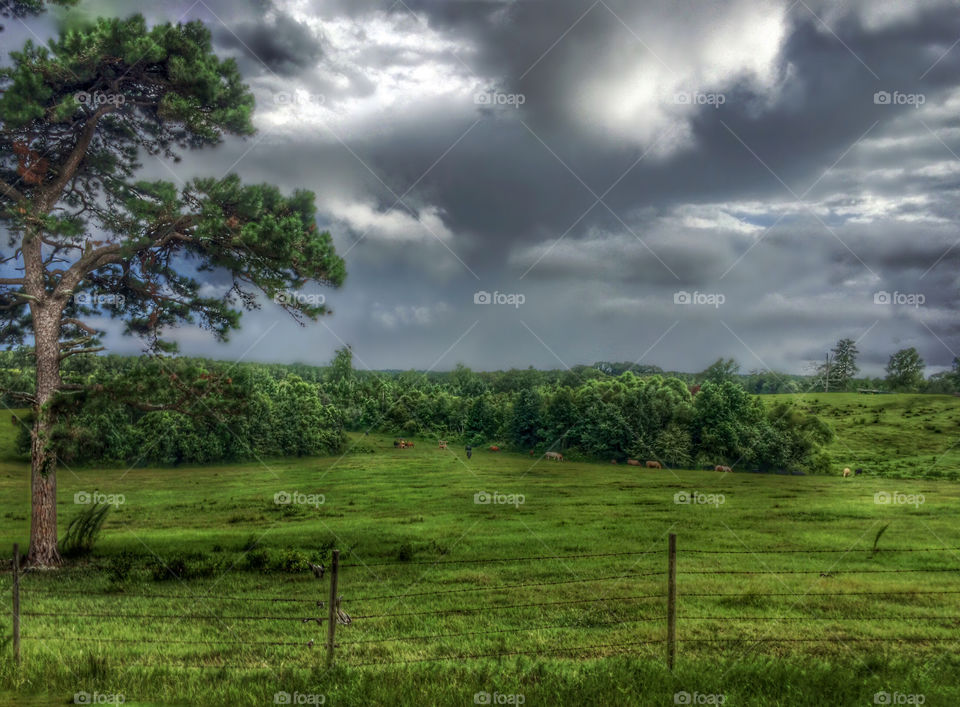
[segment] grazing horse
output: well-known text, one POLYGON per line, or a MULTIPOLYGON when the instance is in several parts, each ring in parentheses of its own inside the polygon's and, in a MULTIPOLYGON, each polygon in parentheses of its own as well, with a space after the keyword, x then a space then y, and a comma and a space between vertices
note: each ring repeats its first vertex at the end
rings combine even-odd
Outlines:
POLYGON ((646 461, 646 468, 655 469, 662 469, 662 464, 658 461, 646 461))
POLYGON ((618 464, 618 463, 616 459, 612 459, 611 458, 610 463, 615 465, 618 464))
POLYGON ((533 449, 532 448, 529 452, 529 456, 533 457, 534 455, 535 457, 535 453, 533 449))
POLYGON ((405 442, 400 446, 408 448, 412 448, 414 447, 414 443, 412 442, 405 442))
POLYGON ((393 445, 396 449, 397 448, 401 447, 402 443, 402 440, 394 440, 393 445))
POLYGON ((843 478, 847 478, 851 476, 851 472, 852 473, 850 468, 844 468, 844 469, 842 473, 843 478))
POLYGON ((859 475, 863 474, 863 469, 861 468, 857 468, 854 473, 855 475, 859 475))
POLYGON ((544 457, 549 460, 561 462, 564 460, 563 455, 557 452, 546 452, 544 457))
POLYGON ((719 472, 732 472, 732 468, 728 466, 720 465, 716 465, 714 469, 714 471, 719 472))
POLYGON ((447 443, 447 441, 441 440, 439 442, 439 449, 444 450, 448 448, 447 443))
POLYGON ((635 459, 631 459, 627 458, 627 464, 633 466, 642 466, 641 462, 635 459))
POLYGON ((491 452, 499 452, 500 450, 499 446, 493 445, 492 444, 489 448, 490 453, 491 452))

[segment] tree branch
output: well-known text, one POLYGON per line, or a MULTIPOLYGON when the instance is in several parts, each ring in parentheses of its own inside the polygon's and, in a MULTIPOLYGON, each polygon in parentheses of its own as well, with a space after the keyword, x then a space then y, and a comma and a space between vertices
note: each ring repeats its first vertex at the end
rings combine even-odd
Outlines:
POLYGON ((15 202, 22 203, 27 201, 26 197, 18 190, 4 181, 0 179, 0 194, 2 194, 15 202))
POLYGON ((93 347, 80 349, 76 349, 65 352, 60 354, 59 359, 62 361, 68 357, 74 355, 78 354, 93 353, 99 352, 105 350, 105 347, 101 346, 102 347, 93 347))
POLYGON ((48 212, 59 199, 62 192, 76 172, 86 153, 92 140, 95 135, 98 122, 101 117, 116 110, 115 106, 103 105, 94 112, 86 121, 76 144, 64 163, 60 168, 57 178, 43 189, 43 213, 48 212))

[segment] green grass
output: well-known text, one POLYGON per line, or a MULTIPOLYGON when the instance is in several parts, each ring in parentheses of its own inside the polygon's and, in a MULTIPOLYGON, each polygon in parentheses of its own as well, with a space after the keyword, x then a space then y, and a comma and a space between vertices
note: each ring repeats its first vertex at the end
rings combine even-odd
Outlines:
MULTIPOLYGON (((326 704, 472 704, 477 692, 523 695, 525 704, 673 704, 675 692, 726 695, 726 705, 872 704, 875 692, 925 695, 925 705, 958 705, 960 594, 843 595, 852 592, 960 591, 958 564, 960 541, 960 487, 944 479, 853 478, 656 471, 607 464, 538 462, 521 455, 476 451, 469 462, 458 448, 443 452, 424 439, 412 450, 394 450, 390 438, 369 436, 376 453, 175 469, 61 469, 58 479, 62 526, 82 508, 72 502, 77 492, 123 495, 125 502, 109 515, 94 556, 57 573, 30 573, 23 581, 23 611, 51 616, 23 616, 24 662, 18 669, 10 659, 8 611, 0 621, 0 703, 64 703, 79 691, 123 694, 128 704, 272 704, 276 692, 326 695, 326 704), (329 583, 306 572, 257 571, 249 568, 251 537, 271 560, 291 550, 329 565, 329 548, 341 550, 340 592, 353 624, 338 627, 337 663, 330 671, 324 667, 326 628, 301 619, 324 615, 329 583), (674 673, 665 668, 664 639, 666 537, 678 534, 678 638, 729 642, 681 643, 674 673), (150 565, 179 558, 198 575, 188 580, 154 581, 150 565), (273 495, 282 491, 325 495, 317 507, 276 506, 273 495), (626 552, 647 554, 509 562, 451 561, 626 552), (676 492, 724 494, 718 506, 675 504, 676 492), (117 583, 106 569, 122 552, 135 554, 129 578, 117 583), (475 493, 524 494, 522 505, 475 504, 475 493), (924 496, 918 505, 874 503, 876 492, 924 496), (241 641, 240 645, 161 644, 148 641, 241 641), (834 553, 755 553, 775 549, 837 549, 834 553), (909 642, 852 641, 884 637, 917 638, 909 642), (755 642, 767 638, 818 639, 810 642, 755 642), (265 615, 280 619, 254 622, 240 617, 265 615), (734 550, 738 554, 707 554, 696 550, 734 550), (503 657, 423 660, 491 654, 503 657), (873 540, 887 523, 876 554, 873 540), (933 552, 895 552, 920 546, 933 552)), ((29 490, 26 463, 0 452, 0 547, 27 543, 29 490)), ((10 597, 8 573, 0 578, 0 597, 10 597)))
POLYGON ((828 447, 839 468, 862 468, 871 474, 886 476, 960 479, 960 398, 954 396, 913 394, 865 395, 854 393, 811 393, 803 395, 782 395, 760 396, 765 401, 795 400, 803 409, 816 414, 829 423, 836 431, 836 440, 828 447))

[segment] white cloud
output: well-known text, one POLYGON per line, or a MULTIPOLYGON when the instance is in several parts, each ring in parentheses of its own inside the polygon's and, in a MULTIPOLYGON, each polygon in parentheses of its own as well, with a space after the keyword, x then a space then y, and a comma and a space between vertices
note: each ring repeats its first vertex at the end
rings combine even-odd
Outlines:
POLYGON ((427 327, 443 320, 453 309, 446 303, 441 301, 435 304, 418 306, 408 305, 395 305, 388 307, 378 302, 374 303, 371 313, 371 318, 385 329, 393 330, 403 326, 427 327))

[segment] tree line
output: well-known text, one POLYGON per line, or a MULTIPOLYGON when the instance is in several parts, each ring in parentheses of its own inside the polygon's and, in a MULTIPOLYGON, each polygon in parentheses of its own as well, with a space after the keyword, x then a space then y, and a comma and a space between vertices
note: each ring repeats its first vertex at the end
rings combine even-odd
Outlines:
MULTIPOLYGON (((473 445, 496 443, 515 450, 562 451, 567 457, 590 459, 655 459, 671 467, 736 463, 754 468, 823 471, 830 466, 822 447, 831 439, 830 429, 816 417, 804 414, 787 402, 770 407, 733 380, 701 382, 698 389, 683 379, 647 369, 642 376, 629 370, 611 376, 591 366, 569 371, 520 370, 491 373, 475 372, 461 365, 446 373, 355 371, 349 348, 343 348, 328 367, 248 363, 234 364, 184 357, 171 358, 107 356, 78 356, 65 363, 64 380, 97 383, 78 386, 76 395, 64 397, 53 412, 57 456, 66 463, 179 464, 336 453, 350 449, 345 431, 379 432, 399 436, 445 439, 473 445)), ((30 371, 25 353, 0 352, 4 384, 29 388, 30 371)), ((30 413, 15 422, 20 423, 20 452, 29 450, 30 413)))

